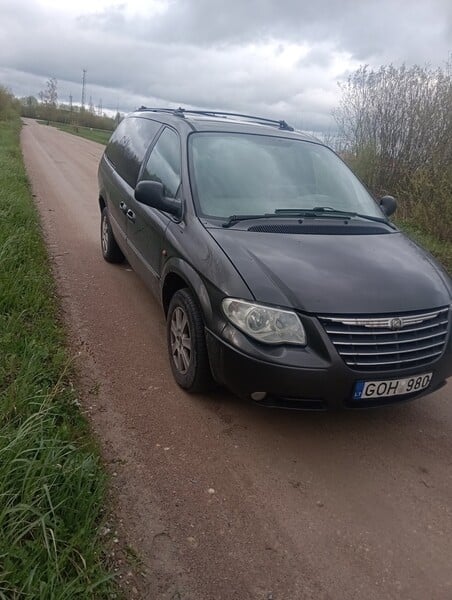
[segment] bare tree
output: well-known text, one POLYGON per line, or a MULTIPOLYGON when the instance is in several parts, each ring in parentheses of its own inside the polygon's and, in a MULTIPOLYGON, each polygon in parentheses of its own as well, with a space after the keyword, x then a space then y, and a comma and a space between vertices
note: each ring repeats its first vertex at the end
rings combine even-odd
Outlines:
POLYGON ((57 90, 57 85, 58 83, 56 78, 51 77, 47 80, 45 89, 39 92, 39 97, 42 103, 52 106, 57 106, 58 95, 57 90))
POLYGON ((58 83, 56 78, 51 77, 47 80, 45 89, 39 92, 38 96, 41 102, 44 106, 45 115, 48 120, 50 120, 54 118, 57 107, 58 96, 57 89, 57 85, 58 83))
POLYGON ((339 107, 334 114, 344 155, 370 188, 377 193, 396 192, 403 201, 401 208, 402 215, 409 218, 416 214, 416 220, 422 219, 426 224, 431 223, 434 215, 435 228, 445 237, 450 236, 452 205, 452 77, 451 66, 448 62, 444 68, 433 69, 427 66, 382 66, 377 71, 364 66, 351 75, 341 87, 342 95, 339 107))
POLYGON ((58 98, 57 87, 57 79, 51 77, 47 82, 46 84, 47 88, 47 95, 49 100, 49 104, 56 107, 58 98))

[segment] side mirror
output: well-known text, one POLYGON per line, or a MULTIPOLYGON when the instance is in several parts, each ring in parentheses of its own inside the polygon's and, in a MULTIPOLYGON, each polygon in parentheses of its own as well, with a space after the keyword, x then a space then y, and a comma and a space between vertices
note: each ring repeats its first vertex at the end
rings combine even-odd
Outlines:
POLYGON ((136 186, 134 194, 136 200, 142 204, 146 205, 179 217, 181 216, 182 208, 182 204, 180 200, 166 197, 163 195, 164 189, 162 183, 155 181, 140 181, 136 186))
POLYGON ((390 216, 396 211, 397 207, 397 203, 394 197, 389 195, 386 195, 380 198, 380 206, 385 214, 386 216, 390 216))

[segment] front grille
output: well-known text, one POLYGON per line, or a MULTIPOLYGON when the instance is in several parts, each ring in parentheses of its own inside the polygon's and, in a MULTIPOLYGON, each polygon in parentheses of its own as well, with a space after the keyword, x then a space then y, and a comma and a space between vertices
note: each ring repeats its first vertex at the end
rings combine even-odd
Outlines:
POLYGON ((439 358, 444 351, 448 333, 449 311, 447 307, 416 313, 408 313, 393 315, 383 315, 365 317, 321 316, 319 318, 334 346, 347 365, 355 370, 378 371, 390 370, 428 365, 439 358))

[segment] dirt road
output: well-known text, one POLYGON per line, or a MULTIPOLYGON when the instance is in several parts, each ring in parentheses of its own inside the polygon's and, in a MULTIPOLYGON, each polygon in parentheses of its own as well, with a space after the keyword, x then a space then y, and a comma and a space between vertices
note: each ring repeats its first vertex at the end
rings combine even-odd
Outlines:
POLYGON ((96 171, 103 148, 95 143, 28 121, 23 131, 23 150, 55 269, 58 287, 84 381, 92 391, 84 401, 113 476, 113 487, 128 543, 140 554, 146 576, 139 594, 148 600, 329 600, 450 600, 452 596, 452 383, 436 394, 410 404, 377 411, 316 414, 271 411, 238 401, 225 392, 204 396, 188 396, 173 383, 166 355, 164 322, 160 308, 129 267, 105 264, 100 253, 96 171))

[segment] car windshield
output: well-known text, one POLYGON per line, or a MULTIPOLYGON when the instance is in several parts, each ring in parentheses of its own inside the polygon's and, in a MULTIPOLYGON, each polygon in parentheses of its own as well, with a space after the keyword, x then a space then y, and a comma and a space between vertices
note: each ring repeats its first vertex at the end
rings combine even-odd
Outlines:
POLYGON ((385 216, 365 188, 340 159, 328 148, 316 143, 279 137, 249 134, 198 132, 189 137, 189 149, 192 187, 200 216, 222 218, 227 218, 231 216, 268 214, 283 209, 306 210, 323 207, 340 211, 348 211, 381 218, 385 216))

